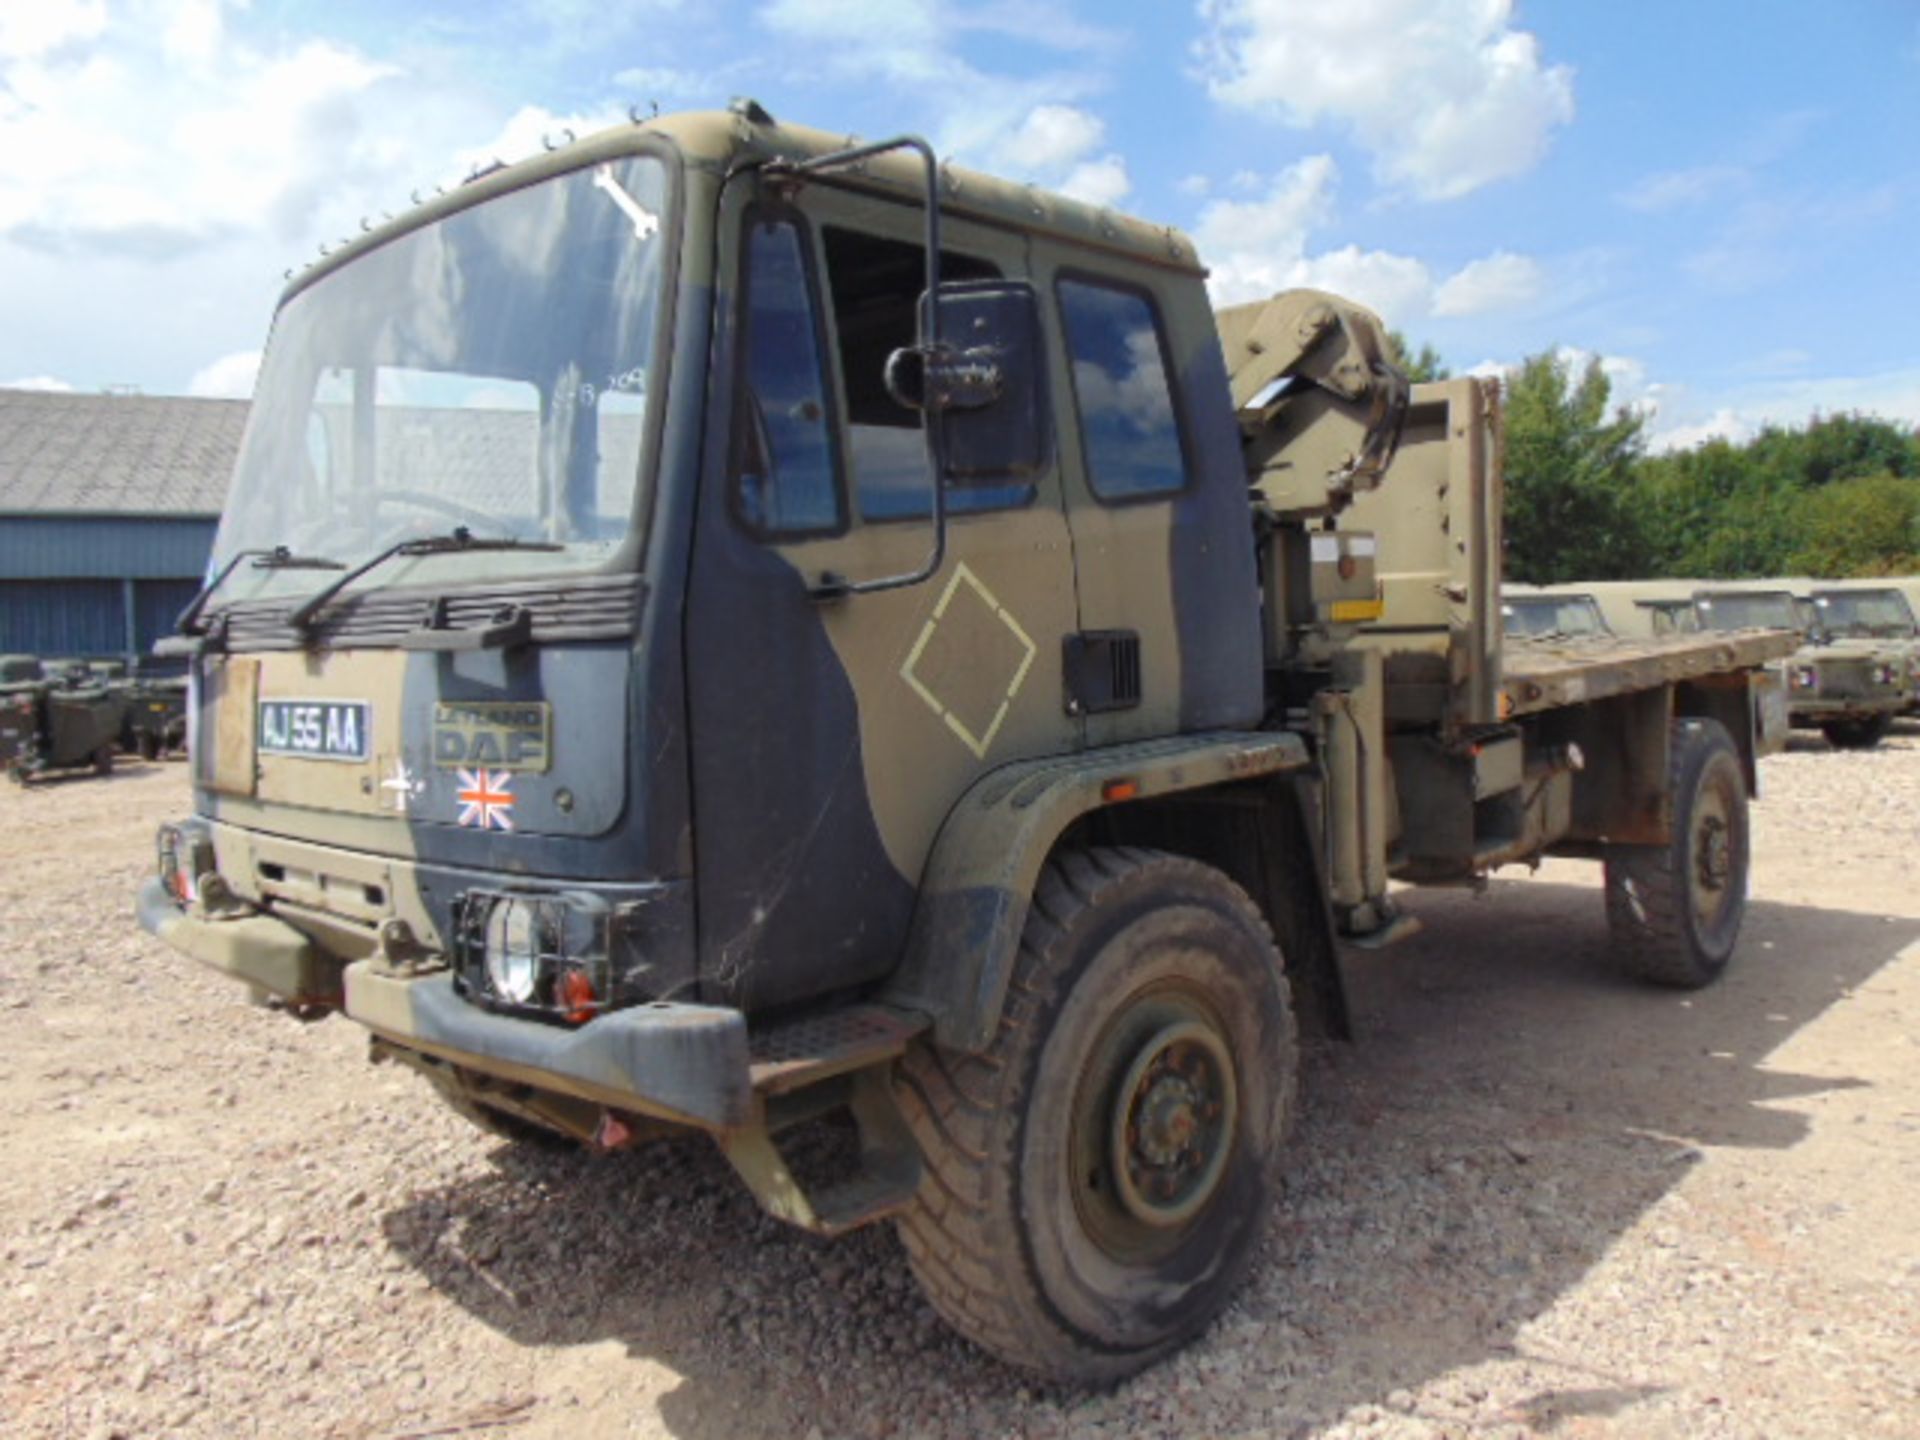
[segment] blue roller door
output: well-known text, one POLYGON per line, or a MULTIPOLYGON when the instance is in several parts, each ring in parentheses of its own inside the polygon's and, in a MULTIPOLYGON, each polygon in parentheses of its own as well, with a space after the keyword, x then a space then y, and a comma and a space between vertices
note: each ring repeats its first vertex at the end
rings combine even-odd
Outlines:
POLYGON ((157 639, 172 632, 177 618, 198 591, 198 583, 190 580, 142 580, 134 583, 137 645, 142 656, 150 654, 152 646, 157 639))
POLYGON ((112 580, 0 580, 0 653, 31 653, 44 656, 110 656, 122 654, 126 648, 122 584, 112 580))

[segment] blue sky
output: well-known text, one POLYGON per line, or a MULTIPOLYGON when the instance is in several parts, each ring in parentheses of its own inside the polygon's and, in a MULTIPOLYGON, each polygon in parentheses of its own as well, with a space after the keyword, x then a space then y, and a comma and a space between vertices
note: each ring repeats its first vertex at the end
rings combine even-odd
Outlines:
POLYGON ((537 148, 542 132, 614 122, 632 101, 698 109, 751 93, 782 117, 870 136, 916 129, 962 160, 1185 227, 1197 237, 1222 300, 1314 283, 1363 299, 1459 369, 1498 366, 1555 346, 1598 357, 1665 446, 1856 407, 1920 424, 1920 153, 1920 7, 1907 0, 1841 0, 1835 4, 1508 3, 1504 0, 1207 0, 1130 5, 1021 0, 939 4, 932 0, 507 0, 409 4, 352 0, 0 0, 0 383, 244 394, 283 272, 422 185, 537 148))

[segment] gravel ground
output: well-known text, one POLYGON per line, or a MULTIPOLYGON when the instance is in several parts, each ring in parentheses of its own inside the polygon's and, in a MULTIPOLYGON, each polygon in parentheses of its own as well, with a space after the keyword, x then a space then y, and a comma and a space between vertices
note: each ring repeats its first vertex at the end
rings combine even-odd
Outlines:
POLYGON ((0 1428, 10 1436, 783 1436, 1920 1435, 1920 779, 1920 729, 1909 728, 1876 753, 1838 754, 1813 741, 1766 762, 1756 825, 1755 903, 1735 971, 1714 990, 1680 997, 1614 977, 1592 868, 1559 861, 1485 892, 1412 892, 1425 935, 1351 967, 1361 1043, 1311 1047, 1289 1192, 1252 1283, 1200 1344, 1113 1392, 1092 1395, 1043 1389, 950 1337, 916 1296, 889 1230, 821 1244, 762 1218, 704 1140, 603 1158, 508 1148, 464 1127, 409 1073, 366 1065, 364 1036, 342 1020, 307 1026, 263 1008, 139 934, 128 912, 157 821, 187 808, 184 767, 160 764, 0 795, 0 1428))

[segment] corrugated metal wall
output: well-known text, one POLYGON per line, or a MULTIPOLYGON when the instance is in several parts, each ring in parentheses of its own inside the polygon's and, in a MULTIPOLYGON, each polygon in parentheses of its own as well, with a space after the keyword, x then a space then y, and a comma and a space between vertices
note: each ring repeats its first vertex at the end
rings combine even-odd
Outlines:
POLYGON ((15 515, 0 516, 0 653, 31 653, 46 656, 116 656, 128 653, 128 605, 133 609, 135 652, 145 655, 155 639, 171 631, 174 619, 196 591, 204 575, 217 521, 210 519, 146 518, 116 515, 89 517, 15 515))
POLYGON ((17 581, 0 579, 0 652, 37 654, 43 656, 106 656, 122 654, 126 647, 121 583, 113 580, 17 581))
POLYGON ((119 515, 59 516, 12 514, 0 516, 0 579, 141 578, 202 578, 218 522, 214 518, 140 517, 119 515))

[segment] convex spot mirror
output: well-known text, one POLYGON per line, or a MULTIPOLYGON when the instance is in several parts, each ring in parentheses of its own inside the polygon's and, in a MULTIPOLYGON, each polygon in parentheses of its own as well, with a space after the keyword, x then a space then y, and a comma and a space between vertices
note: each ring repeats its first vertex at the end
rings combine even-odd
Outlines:
POLYGON ((1040 355, 1037 298, 1029 284, 998 279, 944 284, 937 289, 939 352, 931 357, 918 347, 895 350, 886 364, 885 382, 889 395, 905 408, 938 410, 942 477, 960 483, 1030 476, 1045 468, 1049 438, 1040 355))

